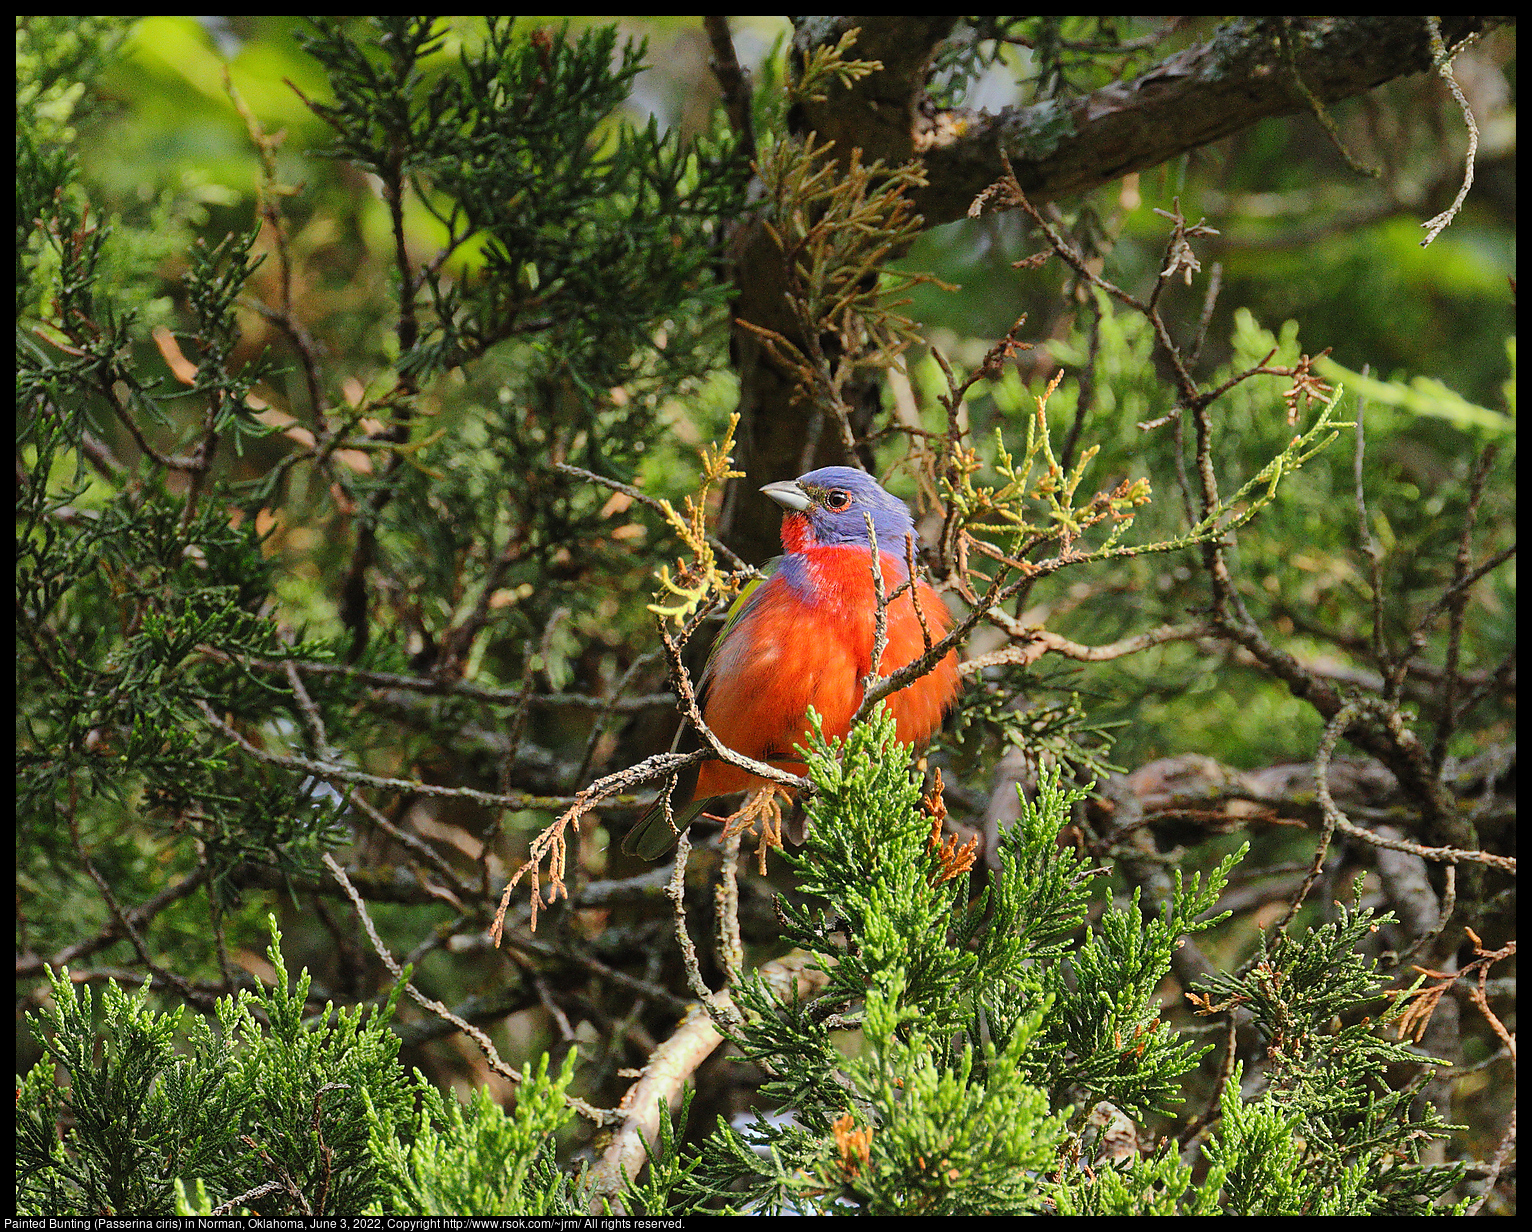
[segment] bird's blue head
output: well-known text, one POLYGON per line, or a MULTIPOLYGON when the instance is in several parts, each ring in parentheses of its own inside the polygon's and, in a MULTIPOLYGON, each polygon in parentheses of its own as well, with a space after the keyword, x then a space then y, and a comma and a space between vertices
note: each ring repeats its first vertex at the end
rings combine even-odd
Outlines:
POLYGON ((915 534, 914 521, 905 503, 889 494, 865 472, 847 467, 834 466, 817 469, 792 480, 767 484, 760 490, 786 508, 781 531, 784 550, 791 553, 814 547, 847 544, 868 545, 868 533, 864 515, 870 514, 880 548, 902 561, 906 557, 906 539, 915 534))

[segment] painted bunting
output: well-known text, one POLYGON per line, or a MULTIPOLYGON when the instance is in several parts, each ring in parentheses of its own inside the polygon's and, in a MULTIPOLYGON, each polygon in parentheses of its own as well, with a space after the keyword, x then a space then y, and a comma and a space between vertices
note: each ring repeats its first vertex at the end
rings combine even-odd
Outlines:
MULTIPOLYGON (((726 747, 793 773, 804 771, 794 746, 808 743, 810 706, 820 714, 825 737, 844 737, 862 698, 874 647, 877 605, 865 515, 870 513, 880 553, 885 598, 906 580, 915 526, 908 508, 865 473, 848 467, 825 467, 792 480, 768 484, 760 490, 785 508, 780 537, 786 554, 769 562, 733 603, 698 681, 698 705, 706 723, 726 747)), ((676 830, 665 820, 663 799, 641 818, 622 844, 625 851, 650 860, 665 854, 682 831, 717 797, 761 786, 767 781, 714 758, 693 767, 694 783, 680 775, 671 797, 676 830)), ((879 671, 884 677, 913 661, 947 632, 952 620, 938 593, 917 578, 919 613, 909 588, 886 607, 886 644, 879 671)), ((932 670, 886 699, 902 743, 921 744, 938 728, 959 687, 956 653, 950 651, 932 670)), ((699 747, 697 734, 684 726, 675 747, 699 747)))

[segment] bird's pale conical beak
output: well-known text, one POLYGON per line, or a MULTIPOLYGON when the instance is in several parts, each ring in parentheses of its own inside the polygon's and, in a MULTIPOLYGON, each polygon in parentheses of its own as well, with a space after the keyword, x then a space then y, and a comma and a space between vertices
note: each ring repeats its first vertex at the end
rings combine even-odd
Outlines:
POLYGON ((806 511, 812 503, 810 498, 803 490, 796 480, 774 482, 761 487, 760 491, 789 510, 800 512, 806 511))

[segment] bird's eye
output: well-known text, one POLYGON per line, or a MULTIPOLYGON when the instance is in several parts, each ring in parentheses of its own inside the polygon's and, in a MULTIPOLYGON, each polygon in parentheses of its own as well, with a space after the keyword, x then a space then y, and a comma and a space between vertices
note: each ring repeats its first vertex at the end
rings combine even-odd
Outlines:
POLYGON ((836 489, 828 492, 824 498, 823 502, 826 508, 833 512, 838 512, 848 508, 851 503, 851 497, 849 493, 843 490, 836 489))

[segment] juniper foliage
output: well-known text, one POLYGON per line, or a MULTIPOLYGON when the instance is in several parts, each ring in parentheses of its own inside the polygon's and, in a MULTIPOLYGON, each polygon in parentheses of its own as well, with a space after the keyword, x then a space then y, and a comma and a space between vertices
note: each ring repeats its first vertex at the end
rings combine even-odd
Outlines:
POLYGON ((273 916, 268 957, 277 978, 270 988, 217 1000, 212 1022, 186 1010, 159 1014, 147 1007, 148 983, 134 995, 109 981, 98 1003, 89 987, 75 988, 67 971, 48 972, 55 1000, 27 1022, 46 1055, 18 1084, 18 1211, 33 1214, 85 1214, 105 1210, 143 1215, 203 1214, 278 1177, 282 1183, 247 1204, 264 1213, 317 1215, 361 1210, 385 1193, 385 1159, 369 1142, 368 1116, 401 1119, 408 1113, 413 1091, 398 1063, 399 1037, 388 1027, 398 992, 371 1012, 361 1006, 338 1010, 328 1003, 317 1019, 307 1018, 308 971, 289 981, 273 916))
POLYGON ((570 1117, 564 1098, 573 1076, 577 1054, 571 1050, 558 1074, 549 1074, 546 1052, 536 1066, 524 1066, 514 1113, 505 1111, 484 1087, 479 1088, 465 1102, 437 1090, 418 1069, 414 1076, 415 1112, 401 1119, 386 1104, 367 1103, 370 1148, 386 1175, 386 1198, 372 1206, 373 1213, 443 1216, 472 1212, 487 1215, 578 1215, 587 1211, 577 1174, 562 1167, 556 1157, 556 1133, 570 1117))
POLYGON ((1084 790, 1064 787, 1057 770, 1044 775, 972 905, 937 845, 891 719, 881 710, 841 742, 816 741, 807 761, 816 788, 804 851, 790 859, 813 906, 778 903, 786 935, 812 953, 830 981, 810 1002, 778 997, 759 977, 747 978, 735 997, 747 1015, 731 1042, 770 1075, 761 1096, 792 1115, 719 1125, 689 1158, 667 1133, 650 1182, 625 1193, 628 1209, 843 1214, 1310 1214, 1423 1213, 1462 1180, 1462 1168, 1415 1166, 1424 1142, 1447 1132, 1439 1117, 1410 1112, 1412 1093, 1383 1091, 1388 1066, 1421 1060, 1416 1049, 1380 1037, 1402 1005, 1372 1021, 1357 1014, 1381 996, 1373 962, 1357 957, 1357 937, 1378 924, 1369 911, 1349 911, 1341 923, 1275 936, 1247 975, 1219 977, 1209 988, 1251 1007, 1259 1030, 1283 1055, 1265 1092, 1243 1093, 1238 1068, 1225 1082, 1220 1125, 1187 1156, 1169 1142, 1123 1166, 1082 1156, 1091 1112, 1106 1100, 1141 1124, 1179 1104, 1181 1083, 1210 1049, 1159 1019, 1159 996, 1177 944, 1225 918, 1209 915, 1244 849, 1185 882, 1178 875, 1169 901, 1146 914, 1137 893, 1089 918, 1102 872, 1059 840, 1084 790), (1206 1175, 1192 1182, 1199 1153, 1206 1175))

